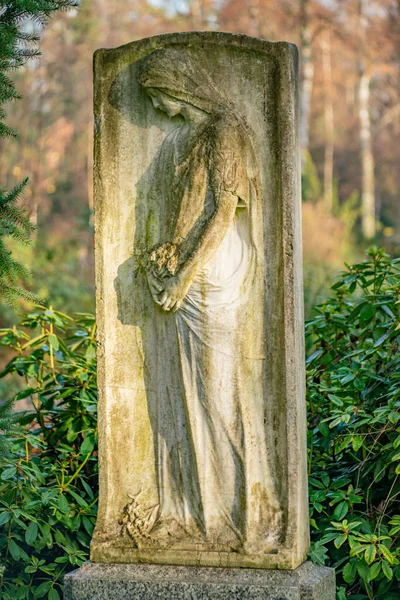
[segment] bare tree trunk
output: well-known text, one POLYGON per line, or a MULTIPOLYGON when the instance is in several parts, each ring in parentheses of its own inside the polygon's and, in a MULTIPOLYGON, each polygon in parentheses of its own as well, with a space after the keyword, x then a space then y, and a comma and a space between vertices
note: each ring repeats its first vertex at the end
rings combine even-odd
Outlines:
POLYGON ((361 75, 359 85, 359 111, 360 133, 360 140, 362 175, 362 228, 363 236, 367 239, 371 239, 375 236, 376 232, 375 203, 375 189, 374 158, 372 148, 371 123, 369 110, 370 84, 371 78, 370 74, 364 71, 361 75))
MULTIPOLYGON (((36 92, 33 109, 34 111, 30 110, 36 117, 35 129, 36 133, 36 151, 29 161, 29 190, 30 194, 29 203, 29 211, 31 222, 36 226, 38 226, 39 211, 42 194, 41 181, 42 183, 42 171, 44 144, 44 115, 43 108, 46 86, 47 86, 44 68, 41 64, 35 64, 34 71, 39 82, 41 82, 36 92)), ((36 228, 31 237, 34 246, 37 243, 38 231, 36 228)))
POLYGON ((252 28, 252 34, 258 37, 262 37, 261 16, 261 11, 260 0, 246 0, 247 11, 248 11, 250 21, 252 28))
POLYGON ((300 141, 302 152, 302 164, 304 168, 305 156, 309 146, 309 123, 314 73, 314 66, 312 58, 312 34, 309 25, 308 4, 308 0, 300 0, 301 25, 300 40, 300 60, 301 70, 300 93, 300 141))
POLYGON ((93 15, 97 15, 97 22, 96 26, 98 29, 98 39, 101 39, 102 44, 106 44, 110 43, 109 37, 110 29, 110 4, 109 0, 94 0, 93 9, 93 15))
POLYGON ((376 233, 375 198, 375 188, 374 159, 372 147, 372 142, 370 112, 370 90, 371 74, 366 65, 366 38, 367 20, 365 14, 367 4, 367 0, 359 0, 360 53, 359 64, 359 72, 360 76, 358 92, 360 135, 360 144, 362 175, 362 190, 361 194, 362 208, 362 231, 363 235, 366 239, 370 239, 374 238, 376 233))
POLYGON ((333 178, 334 156, 334 120, 333 97, 332 69, 331 60, 331 50, 330 35, 328 31, 325 37, 321 42, 322 52, 323 79, 324 85, 324 115, 325 137, 324 166, 324 204, 327 209, 332 211, 333 207, 333 178))
POLYGON ((189 5, 189 11, 191 22, 191 26, 196 30, 202 29, 204 27, 206 19, 205 19, 203 3, 202 0, 190 0, 189 5))

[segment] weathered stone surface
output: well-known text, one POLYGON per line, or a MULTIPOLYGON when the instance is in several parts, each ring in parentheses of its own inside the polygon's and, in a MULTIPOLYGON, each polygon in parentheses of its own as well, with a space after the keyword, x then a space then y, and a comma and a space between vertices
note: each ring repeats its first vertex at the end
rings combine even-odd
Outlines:
POLYGON ((80 569, 66 576, 64 600, 187 600, 191 599, 200 600, 335 600, 335 579, 334 570, 307 562, 293 571, 275 571, 248 569, 229 569, 225 568, 110 564, 99 564, 87 563, 80 569))
POLYGON ((274 44, 245 36, 217 33, 181 33, 146 39, 115 49, 98 51, 95 56, 95 194, 99 391, 100 511, 91 549, 93 562, 134 562, 293 569, 305 560, 309 542, 307 493, 300 215, 300 178, 298 139, 297 50, 287 42, 274 44))

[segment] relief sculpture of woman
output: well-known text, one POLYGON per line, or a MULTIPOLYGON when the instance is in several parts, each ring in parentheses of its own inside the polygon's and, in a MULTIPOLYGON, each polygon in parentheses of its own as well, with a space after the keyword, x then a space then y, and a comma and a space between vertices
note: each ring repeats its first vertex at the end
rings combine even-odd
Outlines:
POLYGON ((164 140, 152 168, 152 179, 148 197, 155 242, 147 252, 146 275, 151 295, 156 305, 154 325, 157 329, 157 356, 153 361, 153 379, 156 383, 157 401, 151 411, 154 436, 159 505, 149 535, 155 545, 250 553, 273 552, 282 538, 283 519, 277 489, 265 416, 264 279, 263 221, 257 160, 251 141, 250 129, 208 75, 188 54, 177 49, 155 50, 142 61, 138 81, 156 109, 163 111, 171 119, 180 114, 176 127, 164 140))

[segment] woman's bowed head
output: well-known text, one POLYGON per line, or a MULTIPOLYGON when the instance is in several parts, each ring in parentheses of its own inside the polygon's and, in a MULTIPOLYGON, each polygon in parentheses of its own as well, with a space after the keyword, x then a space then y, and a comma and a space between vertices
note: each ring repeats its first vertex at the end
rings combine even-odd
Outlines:
POLYGON ((197 124, 207 118, 207 112, 197 108, 189 103, 182 100, 179 100, 169 95, 167 92, 153 88, 147 88, 146 90, 155 108, 162 111, 170 118, 180 115, 182 116, 186 124, 197 124))

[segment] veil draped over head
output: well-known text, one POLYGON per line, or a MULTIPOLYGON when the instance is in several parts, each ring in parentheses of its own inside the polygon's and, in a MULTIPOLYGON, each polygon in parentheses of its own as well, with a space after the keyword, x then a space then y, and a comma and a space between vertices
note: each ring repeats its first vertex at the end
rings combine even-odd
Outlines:
POLYGON ((219 120, 224 125, 219 127, 220 133, 223 129, 227 132, 233 128, 236 132, 236 138, 246 158, 248 177, 253 179, 255 186, 259 188, 257 180, 258 176, 257 160, 252 141, 252 131, 243 115, 238 115, 232 102, 214 83, 208 74, 189 53, 176 48, 156 49, 141 61, 137 78, 140 85, 144 88, 153 88, 165 93, 170 97, 191 105, 205 112, 219 120))
POLYGON ((142 59, 137 77, 138 82, 144 89, 153 88, 162 92, 173 98, 200 109, 209 115, 208 122, 212 130, 211 134, 206 138, 209 145, 214 147, 219 157, 219 163, 227 167, 231 165, 242 170, 240 195, 249 208, 249 221, 250 237, 254 246, 258 248, 258 255, 262 256, 262 221, 259 173, 258 162, 252 140, 253 134, 244 115, 238 115, 236 107, 209 75, 207 71, 199 65, 199 61, 188 52, 177 48, 164 48, 155 50, 142 59))
POLYGON ((233 112, 233 107, 228 99, 213 83, 205 70, 200 67, 192 60, 188 54, 177 49, 170 48, 156 50, 150 54, 143 60, 138 77, 138 81, 142 87, 153 88, 163 91, 172 97, 190 104, 208 113, 233 112))

